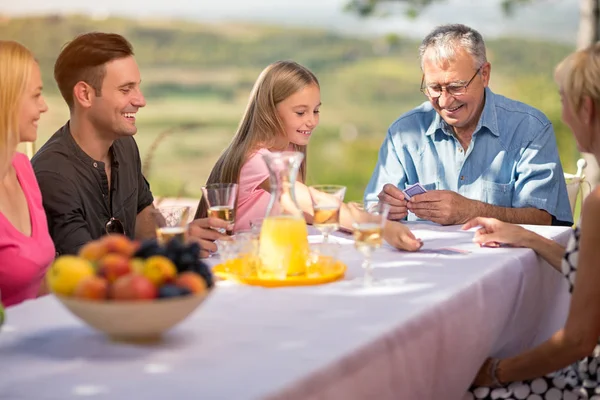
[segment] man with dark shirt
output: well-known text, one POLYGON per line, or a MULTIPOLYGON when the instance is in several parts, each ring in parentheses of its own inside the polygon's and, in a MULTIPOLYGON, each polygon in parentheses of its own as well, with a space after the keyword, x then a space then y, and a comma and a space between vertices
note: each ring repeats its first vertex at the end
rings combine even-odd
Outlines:
MULTIPOLYGON (((147 239, 155 236, 153 197, 148 183, 142 173, 139 151, 133 136, 137 133, 136 112, 147 104, 140 89, 141 77, 130 43, 119 34, 89 33, 77 37, 64 48, 56 61, 54 75, 62 95, 69 107, 71 119, 49 139, 33 158, 32 162, 41 191, 50 231, 58 254, 75 254, 83 244, 109 233, 122 233, 133 239, 147 239)), ((216 249, 214 241, 223 236, 212 228, 227 228, 227 222, 216 219, 199 219, 189 225, 189 235, 201 243, 204 257, 216 249)))

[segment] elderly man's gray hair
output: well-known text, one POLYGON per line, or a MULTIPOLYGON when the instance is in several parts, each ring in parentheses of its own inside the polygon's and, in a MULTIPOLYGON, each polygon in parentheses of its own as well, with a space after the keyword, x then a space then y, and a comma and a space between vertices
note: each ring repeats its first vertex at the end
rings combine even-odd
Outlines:
POLYGON ((419 48, 419 54, 421 65, 421 69, 423 69, 423 59, 425 52, 429 49, 433 49, 432 60, 438 64, 447 61, 451 61, 455 59, 457 51, 461 48, 473 57, 475 63, 474 67, 479 68, 487 61, 485 43, 480 33, 471 28, 461 24, 440 25, 424 38, 419 48))

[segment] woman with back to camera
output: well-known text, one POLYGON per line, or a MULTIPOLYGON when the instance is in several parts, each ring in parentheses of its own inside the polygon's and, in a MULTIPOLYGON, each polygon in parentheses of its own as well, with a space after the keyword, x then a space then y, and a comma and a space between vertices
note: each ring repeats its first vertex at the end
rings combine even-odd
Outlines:
MULTIPOLYGON (((479 371, 473 383, 479 387, 471 387, 468 398, 489 399, 600 399, 600 289, 600 187, 596 187, 584 201, 581 220, 571 237, 566 249, 549 239, 544 238, 521 227, 486 218, 477 218, 464 225, 463 230, 480 226, 473 239, 480 244, 494 247, 502 244, 533 249, 551 265, 567 277, 572 295, 569 313, 565 326, 544 343, 519 355, 505 359, 488 358, 479 371), (503 389, 489 389, 495 386, 503 389)), ((592 153, 600 163, 600 43, 570 55, 557 66, 555 76, 560 92, 562 107, 562 119, 572 130, 580 151, 592 153)))

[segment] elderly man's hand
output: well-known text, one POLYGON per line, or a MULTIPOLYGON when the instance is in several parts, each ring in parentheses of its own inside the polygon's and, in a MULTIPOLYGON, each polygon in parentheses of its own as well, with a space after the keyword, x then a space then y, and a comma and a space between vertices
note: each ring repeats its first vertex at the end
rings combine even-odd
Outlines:
POLYGON ((379 201, 390 204, 390 210, 388 215, 388 219, 393 220, 400 220, 406 217, 408 213, 407 206, 407 202, 402 191, 392 184, 385 184, 382 190, 378 195, 379 201))
POLYGON ((201 219, 197 219, 191 222, 188 227, 188 233, 189 239, 198 242, 201 247, 201 251, 200 256, 203 258, 209 257, 211 253, 217 252, 217 247, 214 242, 219 239, 226 239, 230 238, 214 229, 226 229, 231 228, 229 222, 216 218, 203 218, 201 219))
POLYGON ((429 220, 444 225, 464 224, 472 218, 476 217, 477 207, 477 202, 466 198, 456 192, 445 190, 434 190, 428 192, 413 196, 408 202, 407 208, 419 218, 429 220))

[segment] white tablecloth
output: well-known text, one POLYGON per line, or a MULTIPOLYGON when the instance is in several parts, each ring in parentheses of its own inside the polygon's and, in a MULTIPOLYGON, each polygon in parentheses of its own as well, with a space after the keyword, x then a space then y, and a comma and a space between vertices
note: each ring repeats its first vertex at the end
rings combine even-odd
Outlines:
MULTIPOLYGON (((348 239, 338 238, 343 247, 342 257, 349 267, 345 281, 314 287, 270 289, 222 283, 198 310, 166 336, 163 343, 144 346, 113 343, 81 323, 50 296, 8 309, 6 323, 0 334, 0 399, 198 399, 461 399, 486 355, 508 356, 543 341, 564 323, 569 300, 566 283, 560 274, 540 261, 532 250, 479 248, 471 242, 472 232, 459 232, 458 228, 416 223, 411 229, 426 242, 423 251, 416 253, 399 252, 385 246, 375 256, 375 276, 387 282, 388 286, 369 289, 349 288, 348 280, 361 275, 360 257, 348 239), (449 246, 471 252, 463 254, 441 249, 449 246)), ((565 245, 570 230, 556 227, 528 227, 565 245)))

